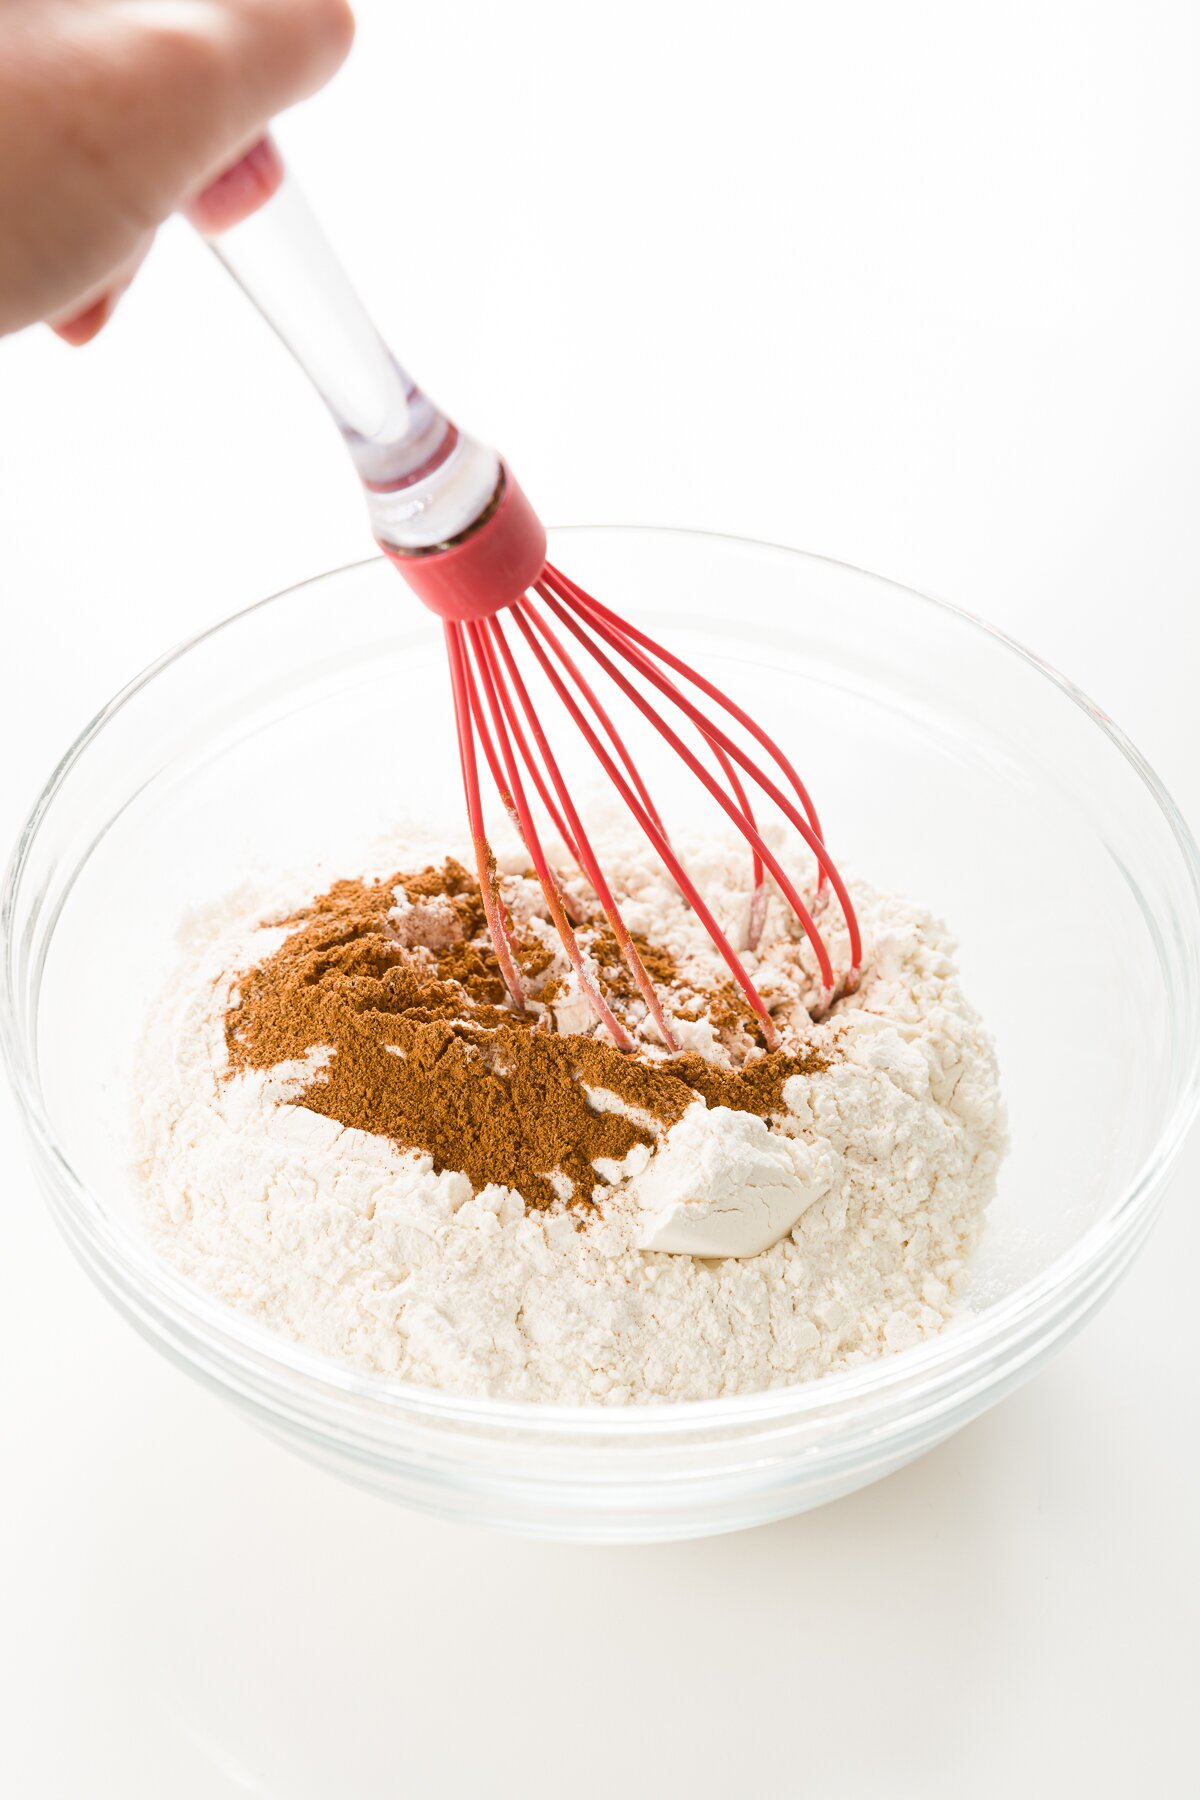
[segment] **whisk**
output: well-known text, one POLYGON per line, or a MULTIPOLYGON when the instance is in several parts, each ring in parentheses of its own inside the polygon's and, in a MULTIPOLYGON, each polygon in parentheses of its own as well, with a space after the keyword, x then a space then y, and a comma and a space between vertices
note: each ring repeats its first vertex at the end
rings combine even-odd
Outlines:
POLYGON ((635 1046, 581 952, 561 886, 547 858, 532 796, 591 885, 664 1046, 678 1048, 658 995, 613 895, 514 652, 522 644, 528 666, 539 670, 706 930, 756 1018, 768 1050, 780 1044, 774 1019, 744 964, 677 855, 636 761, 593 682, 599 670, 667 743, 747 842, 753 867, 748 946, 756 950, 765 921, 768 873, 811 943, 823 988, 819 1009, 857 980, 862 942, 851 900, 827 850, 814 802, 789 759, 755 719, 700 672, 546 561, 546 532, 505 462, 454 426, 410 379, 384 344, 268 137, 194 201, 188 215, 306 373, 332 413, 361 479, 376 540, 417 596, 443 623, 468 819, 489 933, 512 1005, 523 1011, 530 1001, 485 829, 480 760, 524 846, 583 994, 617 1047, 635 1046), (811 908, 759 828, 747 782, 776 806, 815 858, 818 874, 811 908), (838 977, 815 917, 833 890, 848 929, 850 964, 838 977), (694 746, 680 734, 691 725, 694 746))

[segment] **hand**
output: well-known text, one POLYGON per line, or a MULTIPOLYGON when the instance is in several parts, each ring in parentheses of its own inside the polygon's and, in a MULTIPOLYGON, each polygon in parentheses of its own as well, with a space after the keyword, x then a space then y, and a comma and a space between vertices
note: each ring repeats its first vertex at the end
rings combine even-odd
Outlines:
POLYGON ((46 319, 71 343, 85 343, 100 330, 150 247, 156 227, 252 146, 274 114, 322 86, 345 58, 354 31, 347 0, 0 0, 0 334, 46 319))

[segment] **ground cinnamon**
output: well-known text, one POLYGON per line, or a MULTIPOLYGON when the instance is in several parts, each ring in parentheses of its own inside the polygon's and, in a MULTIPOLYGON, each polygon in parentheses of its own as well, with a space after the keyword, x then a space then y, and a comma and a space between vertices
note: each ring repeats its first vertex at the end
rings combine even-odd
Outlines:
MULTIPOLYGON (((653 1125, 668 1127, 697 1099, 769 1116, 782 1110, 783 1083, 826 1066, 814 1053, 758 1055, 731 1072, 692 1054, 654 1061, 620 1052, 588 1036, 555 1034, 547 1007, 513 1013, 489 942, 478 885, 461 865, 452 862, 375 883, 340 881, 285 923, 289 934, 275 952, 241 976, 225 1020, 230 1069, 269 1068, 324 1045, 332 1057, 298 1098, 309 1109, 431 1155, 436 1168, 463 1170, 477 1191, 491 1182, 511 1187, 537 1208, 564 1197, 589 1206, 598 1181, 593 1160, 624 1158, 635 1145, 654 1141, 653 1125), (393 926, 394 890, 437 909, 424 944, 405 944, 393 926), (589 1104, 588 1089, 604 1089, 649 1119, 651 1125, 589 1104)), ((637 1003, 610 929, 602 917, 579 925, 580 942, 597 958, 614 1004, 637 1003)), ((554 958, 532 933, 516 942, 522 970, 535 991, 554 958)), ((668 999, 675 968, 665 951, 638 938, 639 953, 668 999)))

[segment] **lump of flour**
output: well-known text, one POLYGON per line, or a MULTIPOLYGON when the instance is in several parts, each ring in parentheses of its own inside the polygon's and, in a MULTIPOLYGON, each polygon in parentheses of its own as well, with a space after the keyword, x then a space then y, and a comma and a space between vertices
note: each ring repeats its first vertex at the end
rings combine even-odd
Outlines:
POLYGON ((637 1243, 641 1249, 711 1257, 753 1257, 776 1243, 791 1230, 807 1207, 829 1190, 834 1162, 825 1145, 812 1146, 772 1129, 756 1115, 722 1106, 710 1108, 695 1103, 666 1134, 662 1144, 630 1186, 642 1213, 637 1243))
MULTIPOLYGON (((636 1057, 616 1052, 590 1022, 536 884, 514 858, 502 882, 533 1007, 519 1026, 505 1005, 474 882, 452 859, 424 866, 411 847, 394 847, 401 874, 338 883, 319 896, 299 877, 283 895, 234 900, 192 921, 178 973, 149 1021, 138 1085, 139 1174, 151 1236, 163 1256, 229 1304, 312 1348, 384 1374, 461 1393, 569 1403, 702 1399, 800 1381, 917 1343, 942 1328, 959 1302, 1005 1143, 994 1051, 959 990, 945 929, 905 901, 854 887, 866 949, 861 985, 815 1024, 808 1016, 820 990, 808 943, 777 898, 756 953, 745 948, 750 899, 744 851, 712 839, 684 846, 689 867, 782 1028, 783 1048, 768 1055, 711 942, 647 848, 621 837, 606 840, 609 878, 684 1053, 667 1056, 584 884, 564 879, 585 957, 640 1047, 636 1057)), ((833 903, 820 921, 836 965, 847 958, 833 903)))

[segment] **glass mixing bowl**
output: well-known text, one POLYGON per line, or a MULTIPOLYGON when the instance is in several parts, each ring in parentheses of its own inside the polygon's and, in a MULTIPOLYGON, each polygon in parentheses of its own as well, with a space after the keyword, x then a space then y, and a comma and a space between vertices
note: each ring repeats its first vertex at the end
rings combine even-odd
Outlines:
MULTIPOLYGON (((129 1069, 146 1007, 171 966, 180 918, 259 871, 323 864, 330 875, 354 871, 401 818, 460 822, 462 805, 439 628, 378 560, 326 575, 242 612, 166 657, 117 697, 71 748, 36 805, 13 858, 4 895, 3 1038, 42 1189, 67 1239, 99 1285, 146 1336, 292 1448, 367 1486, 430 1512, 565 1538, 624 1540, 682 1537, 743 1527, 809 1508, 882 1476, 941 1440, 1021 1382, 1090 1315, 1123 1273, 1155 1217, 1198 1095, 1198 868, 1196 847, 1169 798, 1137 753, 1085 698, 1007 639, 957 610, 844 565, 741 540, 634 528, 556 533, 553 560, 719 678, 790 749, 813 792, 842 868, 907 893, 949 919, 960 941, 963 984, 996 1036, 1013 1135, 964 1316, 934 1342, 814 1383, 709 1402, 579 1410, 448 1396, 342 1366, 275 1336, 199 1291, 155 1256, 141 1233, 128 1159, 129 1069)), ((698 800, 666 751, 654 754, 652 785, 669 821, 695 820, 698 800)), ((568 774, 581 781, 587 751, 556 731, 568 774)))

